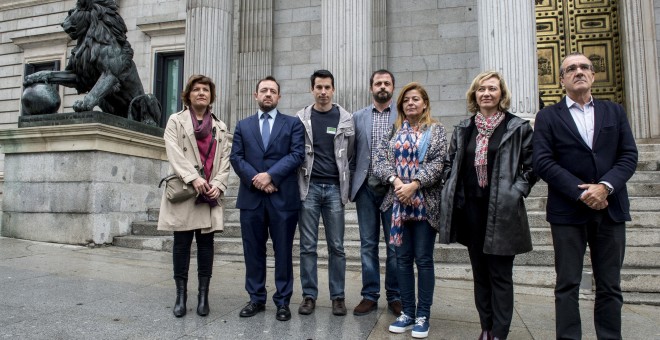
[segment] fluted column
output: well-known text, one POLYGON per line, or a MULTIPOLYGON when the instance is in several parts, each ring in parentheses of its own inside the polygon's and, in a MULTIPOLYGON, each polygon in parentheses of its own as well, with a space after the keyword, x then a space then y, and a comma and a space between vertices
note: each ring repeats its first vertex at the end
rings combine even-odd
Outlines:
POLYGON ((479 41, 481 70, 495 70, 502 73, 512 94, 511 106, 510 111, 519 116, 532 119, 538 110, 538 82, 535 15, 534 1, 506 0, 495 1, 489 0, 478 0, 479 41))
POLYGON ((236 121, 253 114, 258 110, 258 106, 252 95, 257 81, 272 74, 273 16, 273 9, 272 0, 241 0, 240 5, 239 57, 238 76, 238 90, 236 116, 236 121))
POLYGON ((655 23, 653 2, 643 0, 628 0, 619 2, 622 23, 621 28, 624 65, 626 108, 635 138, 660 138, 660 103, 658 99, 660 88, 658 81, 659 72, 657 58, 657 50, 655 36, 655 23))
POLYGON ((372 4, 373 8, 372 12, 373 17, 372 22, 372 52, 373 56, 372 61, 373 65, 371 71, 375 71, 379 69, 387 69, 387 56, 388 58, 387 47, 388 42, 387 37, 387 0, 373 0, 372 4))
POLYGON ((217 96, 214 105, 214 111, 222 119, 226 121, 230 113, 231 83, 231 64, 233 0, 187 0, 186 30, 186 48, 184 62, 184 76, 186 80, 191 74, 203 74, 212 78, 216 84, 217 96))
POLYGON ((353 111, 369 103, 369 91, 368 80, 372 71, 372 1, 334 0, 330 1, 322 1, 322 66, 332 72, 335 78, 335 91, 334 100, 348 110, 353 111))

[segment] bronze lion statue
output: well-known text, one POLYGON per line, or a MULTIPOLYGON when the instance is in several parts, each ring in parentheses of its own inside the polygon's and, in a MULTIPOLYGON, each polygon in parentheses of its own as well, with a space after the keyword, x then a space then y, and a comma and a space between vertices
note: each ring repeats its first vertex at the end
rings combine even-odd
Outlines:
POLYGON ((66 33, 77 43, 72 51, 64 71, 43 71, 29 75, 25 78, 24 85, 29 86, 36 83, 58 84, 76 89, 79 94, 86 93, 83 99, 75 101, 73 108, 75 112, 90 111, 97 105, 105 112, 153 125, 160 121, 160 105, 153 95, 145 94, 133 58, 134 52, 126 37, 127 28, 123 19, 118 13, 118 6, 114 0, 77 0, 76 6, 68 12, 68 15, 61 25, 66 33))

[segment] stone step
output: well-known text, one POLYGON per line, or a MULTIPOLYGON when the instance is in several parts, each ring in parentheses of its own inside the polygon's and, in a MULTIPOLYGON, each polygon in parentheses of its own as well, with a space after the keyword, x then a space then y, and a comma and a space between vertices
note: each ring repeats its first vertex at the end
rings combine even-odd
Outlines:
MULTIPOLYGON (((627 246, 649 247, 660 247, 660 231, 647 228, 638 228, 628 227, 626 233, 626 242, 627 246)), ((144 221, 146 222, 136 222, 132 224, 132 234, 139 236, 169 236, 173 234, 168 231, 157 231, 157 222, 144 221)), ((532 241, 535 246, 552 245, 552 236, 549 227, 535 227, 531 228, 532 241)), ((241 230, 239 222, 227 222, 225 224, 224 231, 218 236, 224 238, 241 238, 241 230)), ((357 224, 347 224, 345 227, 344 240, 349 241, 360 241, 359 228, 357 224)), ((319 240, 326 240, 324 226, 320 224, 319 229, 319 240)), ((299 233, 297 228, 295 238, 299 240, 299 233)))
MULTIPOLYGON (((172 252, 172 236, 144 236, 128 235, 130 236, 115 237, 113 245, 138 249, 143 249, 172 252)), ((657 264, 657 254, 660 254, 660 247, 641 247, 627 246, 624 267, 629 268, 655 268, 657 264)), ((553 267, 554 252, 552 246, 535 246, 532 252, 516 256, 515 265, 548 266, 553 267)), ((467 249, 461 245, 457 244, 446 245, 436 244, 434 254, 436 260, 445 263, 468 263, 469 259, 467 249)), ((215 254, 234 255, 242 255, 243 250, 241 238, 225 238, 221 236, 215 236, 215 254)), ((344 249, 347 260, 352 260, 356 261, 360 259, 360 241, 344 241, 344 249)), ((319 242, 317 248, 318 258, 327 258, 328 254, 326 242, 319 242)), ((300 250, 298 240, 294 240, 293 253, 296 259, 299 255, 300 250)), ((379 248, 379 258, 385 258, 385 246, 382 242, 379 248)), ((272 247, 269 240, 267 250, 268 255, 273 256, 272 247)), ((590 265, 589 257, 585 254, 585 265, 590 265)))
MULTIPOLYGON (((660 197, 629 197, 630 203, 630 208, 631 212, 638 211, 660 211, 660 197)), ((547 201, 546 197, 535 196, 535 197, 530 196, 524 201, 528 212, 537 211, 545 211, 547 201)))
MULTIPOLYGON (((631 209, 631 215, 632 221, 626 223, 629 228, 639 228, 660 229, 660 209, 656 210, 643 210, 631 209)), ((546 220, 546 211, 529 209, 528 212, 528 219, 531 228, 544 227, 549 227, 549 224, 546 220)), ((240 223, 240 210, 233 208, 227 208, 225 211, 225 224, 236 223, 240 223)), ((357 225, 357 213, 355 209, 345 209, 345 225, 357 225)), ((148 214, 151 221, 157 221, 158 212, 152 209, 148 214)), ((647 205, 658 205, 651 199, 644 199, 639 201, 647 205)), ((531 204, 541 204, 533 200, 531 204)), ((320 223, 322 226, 322 218, 320 223)))
MULTIPOLYGON (((537 265, 522 265, 517 259, 525 255, 521 255, 517 257, 513 273, 514 284, 525 286, 550 288, 554 286, 555 278, 554 269, 552 265, 541 266, 537 265)), ((660 270, 653 268, 648 269, 642 268, 623 268, 622 273, 622 290, 633 292, 657 292, 657 287, 660 287, 660 270)), ((445 248, 460 248, 436 245, 435 266, 435 273, 436 279, 460 280, 472 281, 472 269, 466 257, 468 253, 464 251, 465 261, 459 262, 447 262, 440 249, 445 248)), ((151 239, 139 236, 126 236, 115 238, 115 245, 118 246, 171 252, 172 242, 172 236, 163 236, 151 239)), ((232 242, 216 238, 216 251, 219 260, 235 262, 244 262, 242 254, 231 253, 232 242), (226 248, 227 251, 219 250, 220 247, 226 248)), ((359 258, 347 258, 347 270, 357 272, 361 271, 361 264, 359 258)), ((319 256, 318 262, 319 268, 327 269, 327 258, 319 256)), ((299 266, 298 251, 297 246, 294 250, 294 265, 299 266)), ((272 267, 274 263, 273 254, 269 251, 268 265, 272 267)), ((381 273, 384 273, 384 261, 381 261, 381 273)), ((381 259, 384 259, 384 249, 381 250, 381 259)), ((585 270, 589 270, 588 262, 586 262, 585 270)), ((195 247, 193 241, 193 253, 195 247)), ((267 249, 272 249, 270 245, 267 249)))
MULTIPOLYGON (((660 155, 660 144, 654 144, 648 143, 650 144, 644 143, 640 143, 636 145, 639 153, 645 152, 656 153, 659 157, 660 155)), ((660 157, 656 158, 660 160, 660 157)))
MULTIPOLYGON (((660 197, 660 182, 633 182, 629 181, 627 184, 628 197, 660 197)), ((529 197, 547 197, 548 189, 547 184, 543 182, 538 182, 532 189, 530 193, 529 197)))
MULTIPOLYGON (((660 172, 656 171, 651 171, 641 175, 638 181, 633 181, 634 177, 627 183, 627 189, 630 197, 660 197, 660 180, 656 181, 656 177, 660 177, 660 172), (652 181, 648 181, 644 179, 654 180, 652 181)), ((226 207, 235 207, 236 197, 238 193, 238 187, 233 186, 229 186, 225 195, 226 207)), ((532 189, 529 196, 532 197, 547 197, 547 184, 541 181, 539 181, 532 189)), ((346 206, 354 206, 354 203, 350 202, 346 206)))

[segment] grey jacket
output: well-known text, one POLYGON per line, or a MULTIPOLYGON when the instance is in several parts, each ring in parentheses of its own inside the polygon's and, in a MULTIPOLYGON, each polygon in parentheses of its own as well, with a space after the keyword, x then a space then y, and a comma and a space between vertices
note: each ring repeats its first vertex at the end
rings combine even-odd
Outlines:
MULTIPOLYGON (((349 166, 354 156, 354 140, 355 134, 352 116, 350 113, 337 104, 332 104, 338 107, 340 114, 339 121, 334 139, 334 152, 339 175, 340 190, 342 201, 342 205, 348 203, 348 199, 350 187, 350 170, 349 166)), ((301 200, 305 201, 308 191, 314 159, 313 138, 312 133, 311 116, 312 104, 297 112, 296 116, 302 121, 305 128, 305 158, 298 172, 298 181, 301 200)))
MULTIPOLYGON (((371 156, 371 151, 372 143, 375 142, 377 146, 380 141, 372 141, 372 133, 373 123, 372 114, 374 105, 372 104, 352 114, 355 128, 355 155, 359 155, 359 157, 354 157, 351 166, 352 186, 351 184, 350 198, 352 202, 355 198, 356 194, 367 178, 368 170, 372 161, 371 156)), ((395 122, 397 115, 396 106, 393 101, 390 105, 390 111, 389 124, 391 125, 395 122)))
MULTIPOLYGON (((523 197, 527 197, 538 177, 532 172, 532 145, 533 131, 528 121, 513 115, 505 113, 512 116, 507 125, 492 166, 488 211, 488 217, 483 252, 487 254, 507 256, 528 252, 532 250, 531 236, 523 197)), ((445 183, 442 193, 440 243, 460 242, 465 243, 460 237, 460 228, 465 226, 463 218, 465 212, 462 208, 465 197, 458 182, 464 155, 469 129, 473 122, 473 117, 460 122, 455 128, 445 161, 444 172, 445 183)))

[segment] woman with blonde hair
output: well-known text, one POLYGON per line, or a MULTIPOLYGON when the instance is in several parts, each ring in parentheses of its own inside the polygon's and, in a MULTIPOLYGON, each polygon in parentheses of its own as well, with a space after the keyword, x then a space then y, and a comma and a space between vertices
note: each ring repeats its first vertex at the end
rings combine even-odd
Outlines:
POLYGON ((446 151, 446 135, 444 127, 431 116, 431 108, 428 94, 420 83, 408 83, 401 91, 397 101, 398 116, 394 124, 383 137, 380 143, 374 173, 383 183, 389 182, 391 186, 381 206, 382 211, 392 210, 392 223, 390 233, 390 244, 394 244, 397 262, 397 278, 399 282, 403 312, 389 327, 389 332, 402 333, 412 328, 412 336, 416 338, 424 338, 428 336, 429 328, 430 308, 432 304, 435 280, 433 255, 436 233, 439 228, 441 180, 443 161, 446 151), (413 264, 417 265, 418 279, 418 304, 415 298, 415 278, 413 264))
POLYGON ((474 115, 460 122, 454 130, 444 166, 445 180, 442 196, 440 242, 445 243, 456 240, 468 248, 473 273, 475 302, 480 319, 482 331, 478 339, 504 339, 508 336, 513 310, 513 288, 512 269, 515 255, 531 251, 532 244, 524 201, 537 179, 532 170, 532 129, 528 121, 509 113, 510 93, 502 76, 497 72, 489 71, 476 76, 466 94, 468 110, 474 115))

